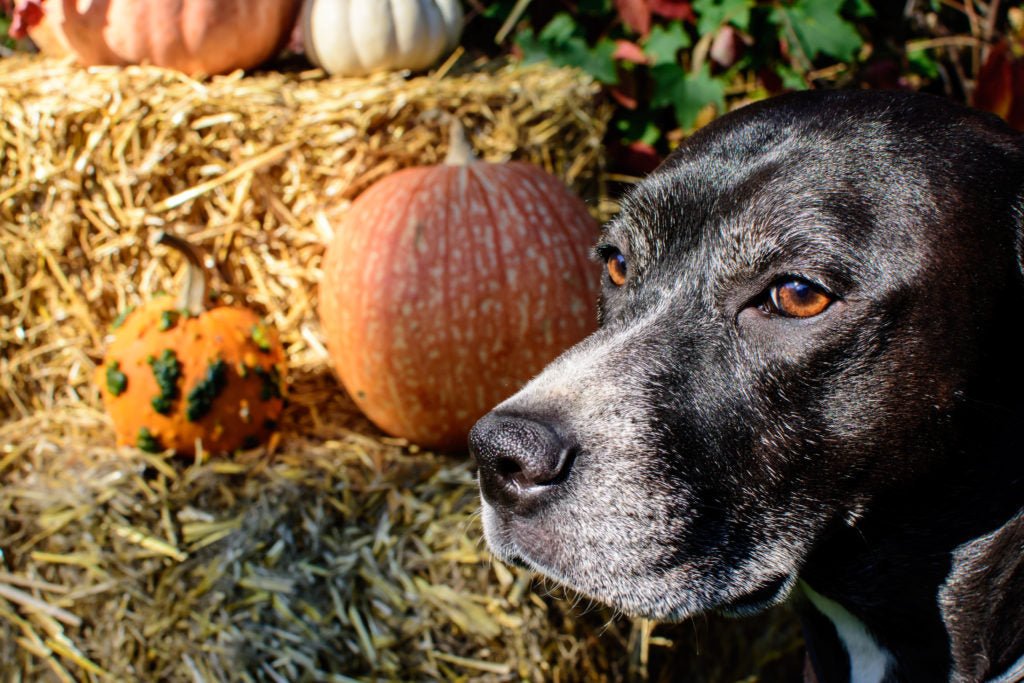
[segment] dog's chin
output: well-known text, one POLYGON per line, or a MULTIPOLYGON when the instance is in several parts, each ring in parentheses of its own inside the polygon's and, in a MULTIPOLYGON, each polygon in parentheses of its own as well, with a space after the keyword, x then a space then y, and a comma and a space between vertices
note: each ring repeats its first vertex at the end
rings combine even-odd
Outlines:
MULTIPOLYGON (((495 558, 507 564, 533 571, 593 600, 606 604, 630 617, 669 622, 677 622, 701 613, 713 611, 732 617, 748 616, 764 611, 785 601, 797 584, 796 573, 786 573, 761 581, 755 585, 708 590, 707 583, 695 577, 684 584, 659 581, 650 577, 623 577, 621 591, 592 590, 586 585, 547 566, 520 546, 511 535, 508 528, 500 523, 494 510, 484 502, 482 515, 486 540, 495 558)), ((608 584, 601 581, 607 590, 608 584)))
POLYGON ((715 607, 715 611, 727 617, 743 617, 755 615, 785 602, 791 594, 797 583, 797 576, 793 572, 768 581, 750 591, 746 592, 715 607))

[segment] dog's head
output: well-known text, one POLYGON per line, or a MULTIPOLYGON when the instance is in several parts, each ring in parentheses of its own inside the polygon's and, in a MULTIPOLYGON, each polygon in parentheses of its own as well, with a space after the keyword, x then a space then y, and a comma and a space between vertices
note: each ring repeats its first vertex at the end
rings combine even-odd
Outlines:
POLYGON ((485 534, 496 557, 528 566, 629 614, 674 620, 712 607, 743 613, 784 598, 816 540, 835 524, 854 524, 878 491, 894 486, 949 452, 962 405, 1001 393, 998 369, 986 355, 1008 317, 1021 314, 1021 274, 1018 259, 1024 156, 1020 137, 993 119, 931 97, 892 93, 848 92, 795 94, 746 107, 701 130, 631 193, 595 248, 603 273, 599 331, 570 350, 476 425, 469 442, 479 464, 485 534))

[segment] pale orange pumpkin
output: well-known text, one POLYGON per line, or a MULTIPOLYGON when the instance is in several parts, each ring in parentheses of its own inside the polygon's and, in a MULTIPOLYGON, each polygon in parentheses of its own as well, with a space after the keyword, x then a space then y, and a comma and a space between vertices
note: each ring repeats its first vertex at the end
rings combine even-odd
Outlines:
POLYGON ((558 179, 527 162, 487 163, 470 158, 469 145, 457 133, 445 165, 406 169, 385 177, 359 196, 339 222, 324 258, 319 308, 328 348, 341 381, 358 406, 381 430, 425 446, 451 451, 465 448, 468 431, 478 418, 517 389, 555 357, 594 329, 599 275, 588 253, 599 229, 583 203, 558 179))
POLYGON ((42 22, 28 28, 28 33, 46 52, 74 54, 83 65, 111 64, 116 65, 147 63, 191 73, 217 74, 256 66, 274 55, 287 39, 301 6, 301 0, 180 0, 173 2, 162 0, 44 0, 42 22))

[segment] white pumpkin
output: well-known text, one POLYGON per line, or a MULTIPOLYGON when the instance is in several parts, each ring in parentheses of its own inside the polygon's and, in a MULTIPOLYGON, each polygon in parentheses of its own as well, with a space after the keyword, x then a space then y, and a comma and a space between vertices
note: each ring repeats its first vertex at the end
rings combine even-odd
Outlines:
POLYGON ((459 0, 305 0, 302 23, 306 55, 316 65, 335 75, 356 76, 389 69, 425 69, 455 47, 460 36, 463 16, 459 0))

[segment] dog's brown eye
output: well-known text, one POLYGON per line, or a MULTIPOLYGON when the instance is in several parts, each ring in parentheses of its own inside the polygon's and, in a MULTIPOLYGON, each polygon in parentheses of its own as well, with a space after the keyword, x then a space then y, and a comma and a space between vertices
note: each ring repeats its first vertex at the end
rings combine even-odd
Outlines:
POLYGON ((784 316, 798 318, 808 318, 821 314, 832 303, 833 298, 830 294, 814 284, 801 279, 793 279, 781 283, 770 288, 769 294, 772 311, 784 316))
POLYGON ((609 276, 613 284, 617 287, 624 285, 627 277, 627 262, 624 255, 616 251, 616 252, 608 256, 606 263, 609 276))

